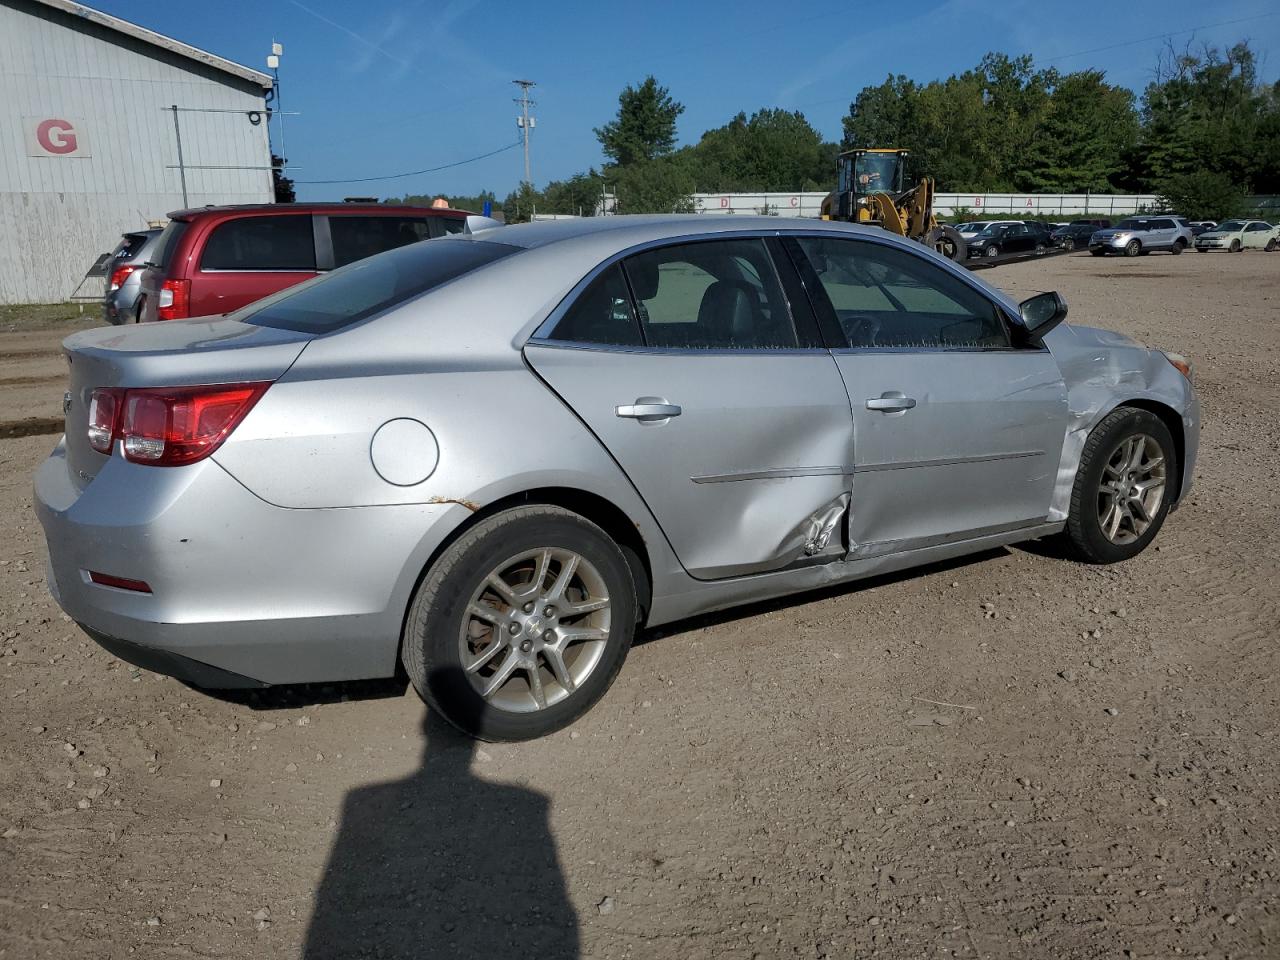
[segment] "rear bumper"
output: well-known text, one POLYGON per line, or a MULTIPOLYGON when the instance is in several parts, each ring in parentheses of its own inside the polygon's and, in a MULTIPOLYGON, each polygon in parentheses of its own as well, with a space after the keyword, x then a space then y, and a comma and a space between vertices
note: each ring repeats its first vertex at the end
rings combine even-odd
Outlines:
POLYGON ((418 576, 437 538, 428 536, 447 507, 425 505, 327 510, 279 508, 254 496, 211 459, 181 469, 137 466, 114 455, 82 490, 71 480, 62 443, 37 471, 34 503, 49 546, 49 589, 65 612, 105 647, 128 661, 205 686, 315 682, 385 677, 394 674, 404 613, 418 576), (93 583, 89 570, 146 582, 151 594, 93 583))
POLYGON ((262 688, 269 684, 206 664, 169 651, 152 648, 103 635, 89 627, 81 624, 86 633, 104 649, 121 660, 152 672, 170 676, 198 687, 209 689, 231 689, 262 688))

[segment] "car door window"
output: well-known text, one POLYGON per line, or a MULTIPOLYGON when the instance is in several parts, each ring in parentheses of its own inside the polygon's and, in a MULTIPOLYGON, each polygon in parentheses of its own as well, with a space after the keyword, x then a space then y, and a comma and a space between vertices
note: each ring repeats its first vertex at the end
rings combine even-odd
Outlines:
POLYGON ((335 268, 388 250, 430 238, 431 234, 428 219, 422 218, 379 216, 354 216, 332 215, 328 218, 332 241, 335 268))
POLYGON ((620 265, 614 264, 601 273, 577 298, 556 324, 549 339, 581 343, 606 345, 639 346, 643 343, 626 283, 620 265))
POLYGON ((814 272, 835 313, 848 347, 858 349, 908 348, 931 349, 1008 349, 1011 344, 1007 327, 995 304, 967 284, 915 254, 871 242, 812 237, 799 239, 798 245, 814 272))
POLYGON ((215 226, 205 245, 200 264, 202 270, 259 271, 314 271, 316 266, 314 238, 311 215, 293 215, 235 218, 215 226))
POLYGON ((624 261, 645 342, 652 347, 700 349, 746 349, 797 348, 797 333, 768 251, 762 239, 734 239, 664 247, 639 253, 624 261))

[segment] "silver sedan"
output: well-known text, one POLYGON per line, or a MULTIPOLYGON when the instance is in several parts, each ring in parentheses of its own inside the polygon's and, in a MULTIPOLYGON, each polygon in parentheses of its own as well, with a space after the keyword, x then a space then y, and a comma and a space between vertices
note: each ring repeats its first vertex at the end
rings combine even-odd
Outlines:
POLYGON ((51 589, 66 612, 107 649, 127 660, 211 688, 393 676, 400 663, 423 698, 462 730, 489 739, 534 738, 567 725, 607 692, 639 627, 1036 538, 1054 537, 1082 561, 1121 562, 1145 549, 1190 486, 1201 424, 1188 361, 1105 331, 1064 323, 1066 304, 1052 292, 1018 303, 930 251, 875 229, 819 221, 675 216, 596 218, 493 229, 412 245, 353 264, 224 317, 80 332, 65 341, 71 379, 65 436, 36 475, 36 507, 49 543, 51 589))

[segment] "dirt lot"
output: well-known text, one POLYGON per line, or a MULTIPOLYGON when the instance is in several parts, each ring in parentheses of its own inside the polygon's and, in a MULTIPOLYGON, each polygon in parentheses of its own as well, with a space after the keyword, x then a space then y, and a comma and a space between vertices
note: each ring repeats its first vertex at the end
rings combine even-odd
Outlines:
POLYGON ((258 698, 218 699, 113 660, 63 618, 45 594, 42 540, 30 509, 30 477, 53 437, 0 440, 0 703, 0 958, 467 956, 694 958, 1151 957, 1280 957, 1280 653, 1280 510, 1280 255, 1218 255, 1100 261, 1078 256, 997 268, 983 275, 1019 295, 1057 287, 1070 301, 1073 320, 1107 326, 1194 357, 1206 419, 1196 490, 1147 554, 1121 567, 1087 568, 1055 559, 1039 547, 994 551, 961 563, 679 625, 637 645, 611 694, 574 729, 534 744, 473 746, 439 729, 412 694, 393 684, 276 691, 258 698))

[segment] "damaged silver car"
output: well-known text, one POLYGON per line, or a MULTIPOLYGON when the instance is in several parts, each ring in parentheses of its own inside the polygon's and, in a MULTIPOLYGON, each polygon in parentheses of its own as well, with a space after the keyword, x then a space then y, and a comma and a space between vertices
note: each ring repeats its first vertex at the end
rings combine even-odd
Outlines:
POLYGON ((391 677, 401 666, 424 699, 458 727, 485 739, 530 739, 566 726, 607 692, 639 627, 1036 538, 1056 536, 1083 561, 1123 561, 1145 549, 1190 486, 1201 424, 1188 361, 1104 331, 1063 323, 1067 305, 1053 292, 1018 303, 927 249, 876 229, 802 219, 667 217, 598 217, 492 229, 412 245, 346 266, 225 317, 78 333, 65 342, 71 377, 65 436, 36 476, 36 506, 50 546, 50 587, 69 616, 118 657, 208 688, 391 677))

